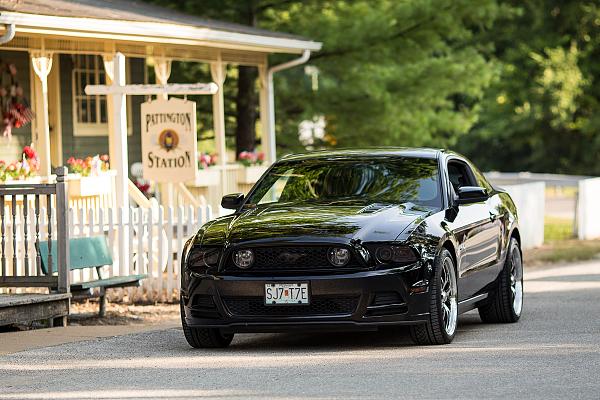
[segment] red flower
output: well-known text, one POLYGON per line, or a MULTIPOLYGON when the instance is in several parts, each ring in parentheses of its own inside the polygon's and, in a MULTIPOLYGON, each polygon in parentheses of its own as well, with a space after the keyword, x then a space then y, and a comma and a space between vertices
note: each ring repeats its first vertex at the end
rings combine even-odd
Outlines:
POLYGON ((100 160, 104 162, 108 162, 109 160, 109 156, 106 154, 100 156, 100 160))
POLYGON ((74 164, 75 162, 75 158, 73 157, 69 157, 68 161, 67 159, 67 164, 74 164))
POLYGON ((35 150, 29 146, 25 146, 23 149, 23 154, 29 159, 33 159, 37 158, 37 154, 35 150))

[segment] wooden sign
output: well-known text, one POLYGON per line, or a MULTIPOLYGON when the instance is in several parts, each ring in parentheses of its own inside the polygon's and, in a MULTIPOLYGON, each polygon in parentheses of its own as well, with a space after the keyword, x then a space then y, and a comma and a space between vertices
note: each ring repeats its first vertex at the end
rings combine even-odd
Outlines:
POLYGON ((167 100, 159 99, 143 103, 141 106, 143 178, 149 180, 157 182, 186 182, 195 180, 198 168, 197 162, 196 102, 173 98, 167 100))

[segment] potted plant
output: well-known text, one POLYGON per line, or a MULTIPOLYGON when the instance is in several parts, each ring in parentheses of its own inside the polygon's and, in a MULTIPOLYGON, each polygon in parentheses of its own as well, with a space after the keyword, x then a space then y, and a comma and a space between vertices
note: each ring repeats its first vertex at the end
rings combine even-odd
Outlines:
POLYGON ((67 160, 67 164, 69 171, 68 181, 69 181, 68 187, 69 195, 73 197, 78 197, 95 196, 110 193, 112 189, 112 178, 109 169, 109 160, 108 155, 97 155, 92 157, 78 158, 71 157, 67 160))
POLYGON ((238 162, 244 166, 238 172, 238 183, 243 184, 253 184, 257 182, 267 169, 267 167, 263 165, 265 157, 264 153, 258 152, 260 153, 243 151, 238 156, 238 162))
POLYGON ((20 160, 9 163, 8 164, 4 161, 0 159, 0 180, 4 183, 20 183, 23 181, 38 183, 42 181, 38 174, 40 168, 39 159, 36 151, 31 146, 25 146, 23 149, 20 160))
POLYGON ((215 186, 219 184, 220 180, 220 172, 217 168, 211 168, 217 164, 217 155, 215 154, 210 155, 207 153, 200 153, 198 157, 198 169, 195 181, 192 186, 200 187, 215 186))

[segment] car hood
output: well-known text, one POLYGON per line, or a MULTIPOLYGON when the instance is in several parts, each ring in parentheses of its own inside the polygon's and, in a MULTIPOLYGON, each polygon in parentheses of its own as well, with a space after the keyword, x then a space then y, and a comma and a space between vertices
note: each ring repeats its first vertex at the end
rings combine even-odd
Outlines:
POLYGON ((411 202, 397 205, 371 204, 329 204, 307 205, 283 204, 261 206, 233 215, 220 218, 204 227, 195 239, 205 245, 276 239, 283 241, 300 241, 304 242, 326 240, 341 242, 347 242, 351 240, 370 241, 393 241, 408 227, 426 217, 431 211, 414 206, 411 202))

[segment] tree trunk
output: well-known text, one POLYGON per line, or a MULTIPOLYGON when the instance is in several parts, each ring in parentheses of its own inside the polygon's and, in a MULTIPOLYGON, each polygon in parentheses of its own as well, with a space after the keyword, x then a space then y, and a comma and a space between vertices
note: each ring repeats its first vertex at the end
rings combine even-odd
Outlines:
POLYGON ((255 89, 255 85, 258 73, 256 67, 244 66, 238 66, 238 91, 236 99, 237 113, 236 118, 237 122, 236 129, 236 155, 243 151, 254 151, 256 142, 255 125, 257 118, 257 97, 255 89))

